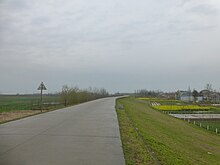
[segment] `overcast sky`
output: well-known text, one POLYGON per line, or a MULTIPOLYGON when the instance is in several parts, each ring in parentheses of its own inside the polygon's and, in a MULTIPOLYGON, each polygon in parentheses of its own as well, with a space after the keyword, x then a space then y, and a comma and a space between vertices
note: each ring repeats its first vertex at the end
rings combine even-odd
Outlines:
POLYGON ((220 90, 220 0, 215 0, 94 0, 0 0, 0 93, 35 93, 42 80, 50 92, 60 91, 63 85, 76 86, 83 88, 91 86, 105 88, 110 92, 132 92, 136 89, 150 89, 170 91, 181 89, 195 88, 199 90, 205 87, 206 83, 211 83, 215 89, 220 90))

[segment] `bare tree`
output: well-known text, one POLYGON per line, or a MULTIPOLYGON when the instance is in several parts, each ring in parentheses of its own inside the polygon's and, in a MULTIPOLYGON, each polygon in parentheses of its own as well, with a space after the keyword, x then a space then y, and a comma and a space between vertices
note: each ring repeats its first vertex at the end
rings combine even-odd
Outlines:
POLYGON ((69 87, 66 85, 65 84, 62 88, 61 95, 60 93, 61 97, 61 101, 65 104, 63 105, 67 106, 67 100, 69 99, 67 99, 69 91, 69 87))
POLYGON ((188 99, 190 100, 188 100, 190 103, 191 99, 191 93, 192 95, 190 85, 188 88, 188 96, 189 94, 188 99))
POLYGON ((196 102, 199 94, 197 90, 194 89, 192 93, 192 95, 194 99, 194 104, 196 102))
POLYGON ((207 96, 207 101, 210 102, 211 100, 212 84, 208 83, 206 84, 207 96))
POLYGON ((212 91, 212 84, 208 83, 206 85, 206 90, 211 91, 212 91))
POLYGON ((60 92, 60 96, 62 103, 64 103, 65 106, 80 103, 87 101, 92 100, 99 98, 106 97, 109 95, 107 91, 103 88, 100 89, 96 88, 91 88, 91 87, 88 89, 80 89, 76 86, 71 88, 66 85, 65 84, 62 88, 62 91, 60 92))

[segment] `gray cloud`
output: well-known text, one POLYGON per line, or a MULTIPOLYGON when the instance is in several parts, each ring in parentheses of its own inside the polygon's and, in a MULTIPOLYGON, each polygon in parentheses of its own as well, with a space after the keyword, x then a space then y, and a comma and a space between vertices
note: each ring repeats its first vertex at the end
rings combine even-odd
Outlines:
POLYGON ((8 88, 0 88, 0 92, 34 92, 33 85, 44 80, 49 86, 50 91, 56 91, 60 89, 63 84, 78 85, 83 87, 92 86, 105 87, 112 92, 119 91, 132 91, 139 88, 148 88, 166 90, 170 90, 180 88, 186 88, 190 85, 200 88, 202 83, 211 82, 215 85, 220 82, 215 75, 219 72, 219 68, 216 62, 220 60, 218 55, 220 50, 218 45, 220 37, 219 34, 219 16, 220 4, 217 0, 207 1, 196 0, 194 1, 178 0, 159 1, 147 0, 136 1, 132 0, 122 1, 110 0, 106 1, 98 0, 90 1, 88 0, 78 1, 67 0, 64 2, 60 0, 51 1, 35 0, 30 1, 26 0, 8 1, 0 1, 0 65, 1 83, 8 88), (25 82, 26 88, 22 87, 25 82), (207 76, 202 76, 204 72, 207 76), (199 77, 204 77, 203 81, 199 77))
POLYGON ((215 15, 219 14, 219 10, 213 6, 212 6, 208 4, 201 4, 194 6, 187 11, 191 12, 204 15, 215 15))

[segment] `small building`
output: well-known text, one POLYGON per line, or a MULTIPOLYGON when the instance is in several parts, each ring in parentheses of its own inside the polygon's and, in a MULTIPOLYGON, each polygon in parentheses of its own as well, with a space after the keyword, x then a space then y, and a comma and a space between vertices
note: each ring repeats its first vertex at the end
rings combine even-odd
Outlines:
POLYGON ((176 94, 176 99, 179 100, 187 102, 193 102, 194 99, 192 95, 191 91, 177 91, 176 94))
POLYGON ((219 103, 220 103, 220 93, 207 90, 202 90, 201 92, 200 90, 199 97, 200 95, 202 97, 202 101, 206 102, 219 103))
POLYGON ((211 101, 214 103, 220 103, 220 93, 216 92, 212 92, 214 93, 211 93, 211 101))
POLYGON ((202 90, 199 92, 199 96, 202 97, 202 101, 210 101, 211 99, 210 95, 211 97, 211 92, 208 90, 202 90))
POLYGON ((199 95, 197 98, 196 102, 202 102, 203 100, 203 96, 199 95))

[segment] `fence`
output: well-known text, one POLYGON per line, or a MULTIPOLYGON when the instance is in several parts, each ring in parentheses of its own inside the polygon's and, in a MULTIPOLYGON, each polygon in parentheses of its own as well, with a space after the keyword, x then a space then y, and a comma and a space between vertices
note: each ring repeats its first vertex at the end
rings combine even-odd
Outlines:
POLYGON ((220 134, 220 120, 198 120, 200 119, 196 120, 188 119, 183 119, 189 123, 191 123, 205 129, 209 131, 214 132, 217 134, 220 134))

